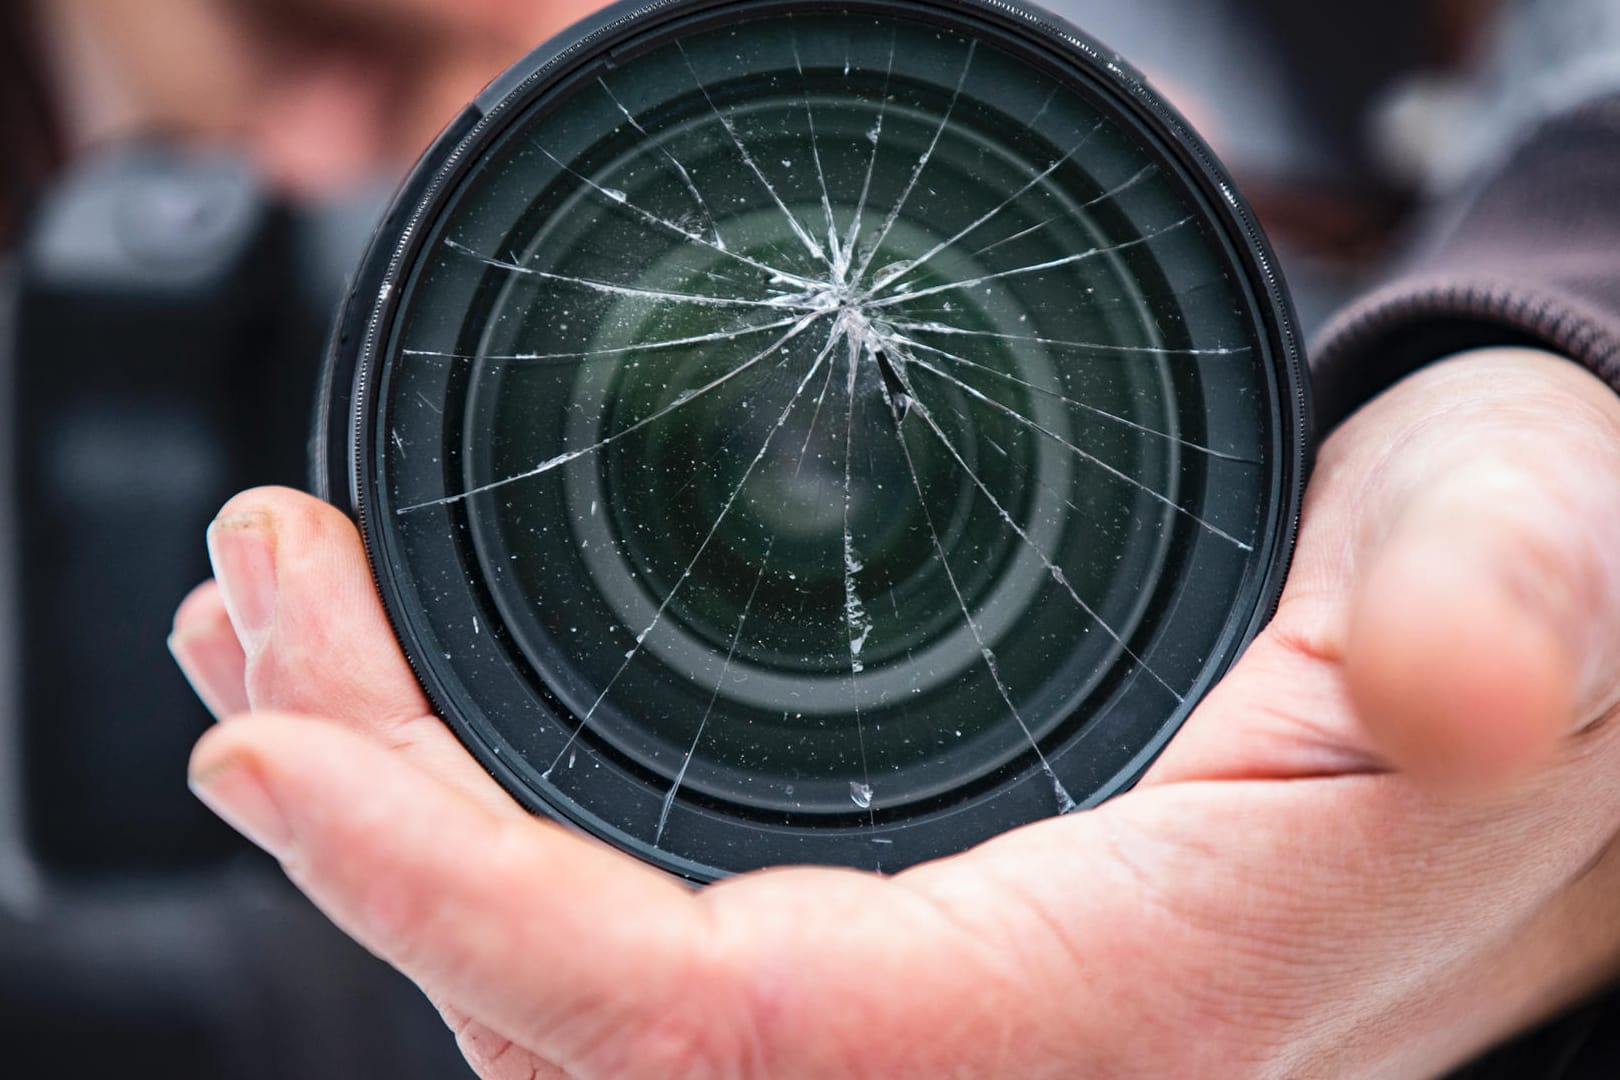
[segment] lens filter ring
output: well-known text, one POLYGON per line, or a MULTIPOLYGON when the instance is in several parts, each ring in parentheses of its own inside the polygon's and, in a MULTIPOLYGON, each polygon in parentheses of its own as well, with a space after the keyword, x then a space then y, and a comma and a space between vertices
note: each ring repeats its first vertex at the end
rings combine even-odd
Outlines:
POLYGON ((332 345, 315 452, 317 486, 358 515, 383 601, 408 659, 449 726, 516 799, 694 881, 788 862, 891 870, 952 853, 1019 825, 1100 802, 1132 784, 1273 611, 1291 552, 1310 447, 1306 381, 1289 304, 1259 229, 1204 145, 1124 64, 1048 14, 992 0, 916 3, 675 0, 610 8, 543 47, 495 83, 423 159, 376 238, 332 345))

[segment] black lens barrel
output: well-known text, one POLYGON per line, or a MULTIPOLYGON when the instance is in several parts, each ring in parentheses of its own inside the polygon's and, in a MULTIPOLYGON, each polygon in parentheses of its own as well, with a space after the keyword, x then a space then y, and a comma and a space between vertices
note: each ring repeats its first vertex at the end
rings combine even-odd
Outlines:
POLYGON ((545 46, 496 82, 423 159, 373 245, 332 346, 316 443, 316 483, 358 515, 383 599, 407 657, 449 726, 517 799, 694 881, 781 863, 831 863, 889 871, 956 851, 1026 822, 1096 804, 1132 784, 1273 611, 1287 568, 1310 451, 1306 378, 1287 297, 1258 226, 1205 146, 1126 65, 1045 12, 990 0, 919 3, 676 0, 610 8, 545 46))

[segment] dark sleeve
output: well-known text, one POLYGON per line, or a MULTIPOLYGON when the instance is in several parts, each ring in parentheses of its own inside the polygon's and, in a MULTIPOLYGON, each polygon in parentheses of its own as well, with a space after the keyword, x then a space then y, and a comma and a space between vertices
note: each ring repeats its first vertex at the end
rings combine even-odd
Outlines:
POLYGON ((1620 97, 1587 105, 1543 124, 1485 179, 1443 210, 1441 219, 1391 281, 1349 308, 1324 330, 1314 351, 1313 369, 1320 429, 1328 432, 1366 401, 1424 364, 1473 347, 1529 344, 1569 356, 1620 391, 1620 97))

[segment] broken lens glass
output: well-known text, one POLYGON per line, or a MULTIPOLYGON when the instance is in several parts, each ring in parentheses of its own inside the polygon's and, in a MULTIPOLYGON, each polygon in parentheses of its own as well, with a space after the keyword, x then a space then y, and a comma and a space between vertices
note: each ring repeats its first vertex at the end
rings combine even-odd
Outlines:
POLYGON ((1045 16, 989 5, 678 3, 609 12, 543 50, 498 83, 426 159, 376 246, 334 355, 331 433, 391 617, 426 689, 465 743, 519 799, 694 880, 780 863, 819 862, 891 870, 959 850, 1009 828, 1095 803, 1131 783, 1271 611, 1290 547, 1305 456, 1303 381, 1286 306, 1255 228, 1202 148, 1127 70, 1045 16))

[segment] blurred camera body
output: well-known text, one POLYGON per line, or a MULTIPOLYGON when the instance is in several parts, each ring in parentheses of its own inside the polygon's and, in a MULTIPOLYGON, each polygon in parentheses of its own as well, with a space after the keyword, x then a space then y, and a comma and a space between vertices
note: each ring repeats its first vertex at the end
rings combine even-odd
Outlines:
POLYGON ((10 563, 0 628, 0 681, 11 693, 0 713, 0 1052, 13 1075, 245 1078, 466 1075, 453 1044, 413 987, 352 944, 188 794, 184 773, 191 745, 210 721, 163 648, 177 602, 209 573, 202 539, 208 523, 232 492, 257 483, 302 483, 312 390, 330 314, 381 204, 380 192, 326 207, 291 207, 270 196, 243 161, 146 146, 117 149, 79 165, 40 204, 10 274, 0 281, 0 358, 11 425, 0 551, 10 563))
POLYGON ((244 484, 298 481, 317 349, 332 299, 315 294, 322 275, 297 266, 323 245, 298 237, 319 224, 271 201, 243 162, 144 148, 96 160, 68 177, 41 209, 20 260, 14 376, 17 559, 21 571, 19 670, 28 838, 43 864, 84 873, 193 863, 220 854, 227 842, 186 795, 179 768, 206 718, 165 657, 162 644, 176 600, 207 575, 200 537, 221 502, 244 484))

